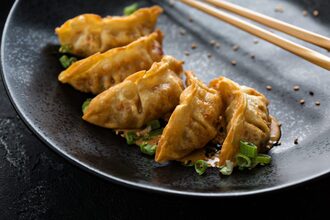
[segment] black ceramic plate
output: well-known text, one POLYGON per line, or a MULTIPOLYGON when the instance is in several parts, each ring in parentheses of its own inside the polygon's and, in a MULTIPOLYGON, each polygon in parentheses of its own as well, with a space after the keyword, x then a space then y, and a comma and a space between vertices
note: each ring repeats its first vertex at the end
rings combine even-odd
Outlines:
MULTIPOLYGON (((253 194, 282 188, 306 181, 330 172, 330 109, 329 105, 330 73, 264 41, 255 42, 256 38, 177 2, 174 8, 165 7, 167 12, 161 16, 158 26, 165 34, 165 52, 185 61, 185 68, 193 70, 206 82, 215 77, 222 75, 229 77, 240 83, 256 88, 267 96, 271 102, 269 111, 283 123, 282 145, 274 148, 270 152, 273 158, 272 165, 247 172, 236 172, 230 177, 221 177, 216 169, 209 169, 205 176, 198 176, 193 169, 177 165, 161 166, 157 164, 150 158, 142 155, 138 148, 126 145, 124 140, 115 136, 110 130, 99 128, 86 123, 81 118, 81 105, 87 96, 76 91, 69 86, 58 83, 57 77, 61 69, 57 55, 58 42, 53 29, 68 19, 79 14, 88 12, 103 15, 121 14, 123 7, 133 2, 101 0, 94 1, 62 0, 37 1, 17 1, 12 9, 4 30, 1 55, 2 59, 3 78, 12 101, 22 118, 39 137, 52 148, 68 159, 81 167, 106 179, 126 185, 161 192, 199 196, 212 196, 216 197, 253 194), (210 46, 209 41, 214 39, 222 43, 219 49, 210 46), (301 90, 294 92, 292 87, 299 84, 301 90), (236 44, 240 46, 239 50, 234 52, 231 48, 236 44), (187 31, 186 35, 180 36, 181 27, 187 31), (193 42, 199 46, 194 50, 190 49, 193 42), (266 91, 266 85, 272 85, 272 91, 266 91), (231 65, 231 60, 237 60, 237 66, 231 65), (183 51, 190 51, 190 56, 185 56, 183 51), (314 105, 315 101, 321 101, 321 106, 314 105), (300 99, 306 100, 304 105, 299 104, 300 99), (299 144, 293 144, 297 137, 299 144), (309 95, 310 91, 314 92, 313 96, 309 95), (250 59, 253 54, 256 59, 250 59)), ((284 12, 278 12, 274 10, 279 4, 277 0, 260 1, 250 0, 235 0, 234 2, 257 11, 280 19, 324 35, 330 35, 330 4, 326 1, 281 1, 284 12), (317 18, 310 14, 315 9, 319 9, 320 14, 317 18), (301 14, 305 9, 310 13, 306 17, 301 14)), ((328 53, 323 50, 299 41, 299 42, 323 53, 328 53)))

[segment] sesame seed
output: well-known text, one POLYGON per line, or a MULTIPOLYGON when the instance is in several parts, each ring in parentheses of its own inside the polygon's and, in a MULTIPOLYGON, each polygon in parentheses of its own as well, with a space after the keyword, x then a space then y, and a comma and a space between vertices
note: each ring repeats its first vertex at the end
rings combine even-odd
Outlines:
POLYGON ((269 92, 270 91, 272 90, 272 86, 268 85, 267 84, 266 88, 269 92))
POLYGON ((232 60, 231 63, 234 67, 237 63, 237 61, 236 60, 232 60))
POLYGON ((184 53, 187 57, 188 56, 191 54, 187 51, 184 51, 184 53))
POLYGON ((318 10, 314 10, 313 12, 313 16, 317 17, 318 15, 319 17, 319 11, 318 10))
POLYGON ((187 34, 186 33, 186 30, 185 30, 181 28, 180 30, 180 34, 183 35, 187 34))
POLYGON ((313 91, 309 91, 309 95, 312 96, 314 96, 314 92, 313 91))
POLYGON ((315 104, 316 106, 320 106, 321 102, 320 104, 320 101, 316 101, 315 104))
POLYGON ((302 99, 298 102, 302 105, 305 104, 305 100, 303 99, 302 99))
POLYGON ((237 51, 239 48, 239 46, 238 45, 234 45, 232 48, 233 51, 237 51))
POLYGON ((221 44, 218 42, 216 42, 215 46, 216 48, 220 48, 221 44))
POLYGON ((207 56, 209 58, 213 57, 211 56, 213 55, 209 53, 207 56))
POLYGON ((275 12, 280 12, 280 13, 284 12, 284 9, 282 5, 278 5, 277 7, 276 5, 275 12))
POLYGON ((294 92, 295 91, 299 91, 300 89, 301 88, 297 85, 293 87, 294 92))
POLYGON ((307 10, 303 10, 303 16, 307 16, 308 14, 307 10))
POLYGON ((255 59, 255 55, 253 54, 250 55, 251 59, 255 59))
POLYGON ((192 22, 193 22, 193 21, 192 17, 189 17, 189 21, 192 22))
POLYGON ((256 39, 252 42, 254 42, 254 44, 258 44, 259 42, 260 41, 256 39))
POLYGON ((209 42, 213 47, 216 43, 216 41, 214 40, 210 40, 209 42))
POLYGON ((294 145, 295 143, 297 146, 298 142, 298 138, 297 137, 294 141, 294 145))
POLYGON ((174 0, 169 0, 169 3, 170 7, 173 7, 175 2, 174 0))
POLYGON ((197 44, 193 43, 191 46, 192 49, 196 49, 197 48, 197 44))

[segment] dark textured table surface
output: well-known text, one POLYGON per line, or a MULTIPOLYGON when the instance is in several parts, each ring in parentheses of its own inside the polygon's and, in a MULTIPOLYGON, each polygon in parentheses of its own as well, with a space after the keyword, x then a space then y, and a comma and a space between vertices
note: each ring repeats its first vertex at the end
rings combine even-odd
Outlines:
MULTIPOLYGON (((0 219, 123 219, 141 217, 147 218, 158 217, 156 218, 185 217, 192 213, 194 218, 210 216, 216 212, 220 219, 223 213, 230 214, 232 209, 240 210, 232 215, 236 216, 240 213, 247 217, 251 214, 255 216, 260 209, 269 210, 270 217, 279 216, 283 218, 289 218, 289 211, 294 218, 322 217, 327 210, 330 193, 330 179, 329 175, 307 183, 284 190, 257 196, 225 199, 196 199, 161 195, 127 188, 105 181, 74 166, 44 145, 24 124, 17 115, 9 100, 2 84, 0 84, 0 211, 0 219)), ((7 14, 13 1, 2 0, 0 10, 0 30, 2 30, 7 14)))

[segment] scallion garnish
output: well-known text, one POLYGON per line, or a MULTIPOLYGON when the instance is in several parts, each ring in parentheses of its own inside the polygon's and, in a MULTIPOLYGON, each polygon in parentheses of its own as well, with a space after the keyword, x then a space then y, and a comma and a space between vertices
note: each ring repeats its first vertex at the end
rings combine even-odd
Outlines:
POLYGON ((271 156, 264 154, 258 154, 257 152, 257 148, 254 144, 243 141, 241 141, 240 144, 240 151, 241 152, 236 155, 236 161, 237 165, 240 170, 244 170, 246 168, 252 169, 253 168, 259 164, 261 165, 265 165, 270 163, 271 161, 271 156))
POLYGON ((222 166, 224 167, 220 167, 220 173, 223 175, 227 175, 227 176, 231 175, 232 171, 232 169, 230 169, 226 166, 222 166))
POLYGON ((227 175, 231 175, 231 174, 233 171, 234 166, 233 162, 229 161, 231 160, 226 160, 226 165, 222 166, 219 171, 222 173, 220 174, 227 175))
POLYGON ((124 135, 127 142, 127 144, 131 145, 136 143, 134 142, 137 140, 137 136, 135 132, 131 131, 129 131, 124 134, 126 135, 124 135))
POLYGON ((142 139, 146 141, 152 139, 154 136, 161 135, 163 131, 163 128, 160 128, 160 122, 158 120, 154 120, 152 121, 148 123, 147 122, 148 129, 149 127, 151 131, 142 137, 142 139))
POLYGON ((159 120, 155 120, 148 122, 147 125, 148 126, 152 129, 150 130, 154 130, 157 129, 161 127, 159 120))
POLYGON ((71 64, 77 61, 77 58, 75 57, 69 57, 66 55, 62 55, 59 60, 61 64, 64 68, 68 68, 71 64))
POLYGON ((157 129, 149 132, 148 134, 144 135, 142 139, 146 141, 146 140, 150 140, 154 137, 158 135, 161 135, 163 131, 163 128, 159 128, 161 129, 157 129))
POLYGON ((163 131, 163 128, 160 128, 149 132, 149 136, 152 137, 159 135, 161 135, 163 131))
POLYGON ((59 47, 59 52, 62 53, 71 53, 72 49, 72 46, 70 45, 61 45, 60 49, 59 47))
POLYGON ((149 134, 147 134, 143 136, 142 139, 143 141, 147 141, 152 139, 151 135, 150 137, 149 134))
POLYGON ((161 129, 158 129, 151 131, 147 134, 142 137, 143 140, 145 141, 150 140, 154 137, 158 135, 161 135, 163 131, 163 128, 159 128, 161 129))
POLYGON ((85 113, 92 99, 91 98, 87 98, 89 99, 86 99, 82 105, 82 112, 85 113))
POLYGON ((152 145, 145 142, 143 143, 140 145, 139 144, 141 152, 143 153, 151 156, 155 154, 157 147, 157 145, 152 145))
POLYGON ((254 145, 254 144, 243 141, 240 141, 240 153, 250 158, 255 158, 257 155, 257 146, 254 145))
POLYGON ((262 165, 266 165, 271 163, 271 158, 272 160, 271 156, 264 154, 258 154, 255 159, 255 163, 262 165))
POLYGON ((251 159, 243 154, 240 153, 236 155, 236 159, 237 165, 240 169, 248 168, 251 167, 251 159))
POLYGON ((208 167, 208 165, 206 161, 202 160, 197 160, 195 163, 195 171, 200 175, 202 175, 204 172, 205 174, 205 172, 208 167))
POLYGON ((125 16, 131 15, 133 13, 138 9, 139 5, 138 3, 133 3, 135 4, 130 5, 126 7, 125 7, 123 12, 125 16))

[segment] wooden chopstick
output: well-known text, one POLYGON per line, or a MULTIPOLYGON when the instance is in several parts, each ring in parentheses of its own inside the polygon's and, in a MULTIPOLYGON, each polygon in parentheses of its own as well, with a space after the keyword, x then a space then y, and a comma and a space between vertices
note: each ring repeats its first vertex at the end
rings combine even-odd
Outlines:
POLYGON ((330 70, 330 58, 322 54, 293 42, 276 35, 255 25, 249 23, 231 15, 227 13, 216 9, 209 5, 205 3, 194 0, 179 0, 188 5, 204 12, 226 22, 236 27, 254 35, 269 42, 282 48, 315 64, 328 70, 330 70))
POLYGON ((204 0, 207 2, 215 6, 226 10, 259 23, 269 27, 280 31, 295 37, 323 48, 329 50, 330 50, 330 38, 317 34, 287 23, 259 13, 234 4, 232 3, 221 0, 204 0))

